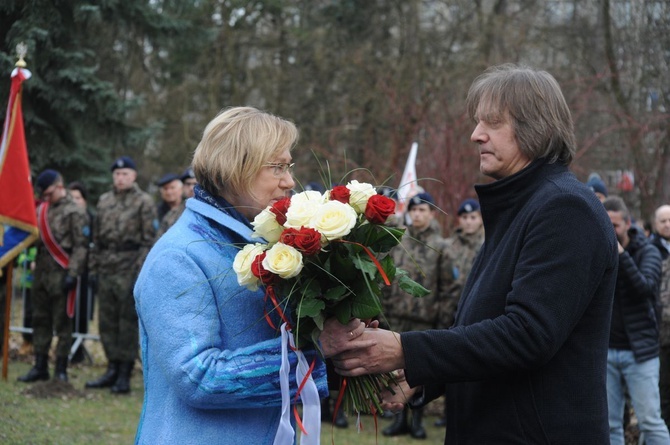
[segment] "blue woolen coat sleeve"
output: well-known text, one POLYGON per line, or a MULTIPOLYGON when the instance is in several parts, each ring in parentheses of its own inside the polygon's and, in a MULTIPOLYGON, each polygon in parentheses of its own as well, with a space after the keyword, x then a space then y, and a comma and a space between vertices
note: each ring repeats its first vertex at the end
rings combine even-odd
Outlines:
MULTIPOLYGON (((168 248, 148 260, 135 289, 137 310, 140 317, 143 353, 152 356, 144 362, 146 377, 151 379, 152 373, 162 373, 175 394, 191 407, 211 409, 274 406, 281 405, 279 371, 281 364, 281 340, 268 326, 263 317, 262 291, 252 292, 237 285, 231 258, 196 255, 200 247, 193 243, 193 252, 168 248)), ((317 360, 313 376, 323 396, 326 392, 325 368, 314 352, 304 351, 309 362, 317 360)), ((298 385, 295 380, 296 353, 288 352, 291 365, 290 379, 292 401, 298 385)))
POLYGON ((490 250, 480 253, 478 276, 468 284, 458 316, 468 318, 468 310, 486 314, 487 308, 499 304, 499 315, 447 330, 402 333, 401 338, 405 358, 407 382, 412 386, 425 385, 428 400, 440 393, 442 384, 487 379, 505 374, 535 369, 547 363, 562 346, 586 310, 606 270, 617 262, 612 228, 592 223, 588 204, 569 195, 558 195, 546 200, 524 221, 508 230, 514 240, 507 243, 508 235, 485 246, 490 250))

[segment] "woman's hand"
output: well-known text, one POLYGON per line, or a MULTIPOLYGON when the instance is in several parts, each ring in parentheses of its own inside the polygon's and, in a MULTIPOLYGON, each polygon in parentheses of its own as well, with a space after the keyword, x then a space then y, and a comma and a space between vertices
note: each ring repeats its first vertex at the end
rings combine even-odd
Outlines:
POLYGON ((365 324, 357 319, 351 321, 346 325, 342 325, 334 317, 325 322, 320 338, 321 347, 326 357, 331 357, 336 370, 340 374, 346 376, 355 376, 388 372, 404 368, 404 354, 398 333, 377 328, 377 324, 370 324, 375 327, 365 328, 365 324))
POLYGON ((334 317, 327 320, 324 324, 324 328, 319 337, 320 345, 325 357, 331 357, 343 351, 349 350, 353 347, 362 347, 362 345, 352 346, 352 342, 360 337, 365 332, 365 323, 358 319, 353 319, 346 325, 342 324, 334 317))

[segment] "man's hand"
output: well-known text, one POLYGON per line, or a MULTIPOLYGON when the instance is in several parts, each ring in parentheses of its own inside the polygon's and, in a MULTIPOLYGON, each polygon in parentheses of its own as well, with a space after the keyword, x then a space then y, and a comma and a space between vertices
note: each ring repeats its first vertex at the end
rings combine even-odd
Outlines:
POLYGON ((62 290, 64 294, 68 294, 71 290, 75 289, 77 285, 77 278, 69 275, 66 275, 63 280, 62 285, 62 290))
POLYGON ((405 379, 404 371, 399 369, 396 373, 396 385, 394 385, 389 389, 384 390, 381 394, 381 405, 384 410, 389 410, 395 413, 401 412, 406 404, 419 389, 420 388, 410 388, 405 379))
POLYGON ((345 376, 358 376, 367 374, 382 373, 404 368, 404 355, 400 341, 400 337, 397 333, 377 328, 378 323, 371 323, 371 327, 365 328, 365 324, 357 319, 351 320, 347 325, 343 325, 334 318, 327 319, 319 338, 322 350, 325 356, 331 358, 338 373, 345 376))

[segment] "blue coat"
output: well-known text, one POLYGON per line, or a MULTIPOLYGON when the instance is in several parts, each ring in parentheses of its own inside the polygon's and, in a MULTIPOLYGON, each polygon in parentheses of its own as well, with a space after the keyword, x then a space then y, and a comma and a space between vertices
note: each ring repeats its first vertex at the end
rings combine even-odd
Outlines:
MULTIPOLYGON (((272 444, 281 414, 281 398, 279 372, 281 361, 281 343, 277 333, 264 319, 264 294, 263 289, 253 292, 239 286, 232 265, 235 255, 244 244, 259 241, 250 239, 252 229, 223 212, 201 201, 190 199, 182 216, 170 230, 157 241, 146 260, 137 281, 134 292, 139 319, 144 381, 144 401, 136 438, 136 444, 272 444)), ((313 374, 322 397, 327 395, 325 365, 318 359, 313 374)), ((296 355, 290 351, 291 371, 290 379, 292 402, 297 388, 295 377, 296 355)), ((316 354, 312 351, 304 351, 310 363, 316 354)))
POLYGON ((574 177, 565 166, 538 160, 516 174, 489 184, 477 186, 485 228, 485 241, 471 271, 458 306, 454 327, 448 330, 403 333, 401 337, 405 358, 407 382, 414 386, 424 385, 427 399, 442 394, 447 383, 446 443, 458 445, 475 444, 609 444, 606 386, 606 362, 611 311, 618 264, 617 244, 611 221, 595 195, 574 177))

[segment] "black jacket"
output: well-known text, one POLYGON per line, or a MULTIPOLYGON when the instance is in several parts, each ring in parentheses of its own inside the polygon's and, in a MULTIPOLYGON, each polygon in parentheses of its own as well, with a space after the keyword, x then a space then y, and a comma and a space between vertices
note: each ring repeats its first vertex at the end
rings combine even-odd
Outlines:
MULTIPOLYGON (((623 253, 619 255, 619 267, 615 295, 614 308, 612 314, 612 329, 623 325, 628 342, 637 362, 642 362, 658 356, 659 352, 659 338, 657 309, 662 267, 662 261, 659 249, 648 241, 640 230, 633 226, 628 232, 630 241, 623 253)), ((610 347, 616 347, 610 337, 610 347)))
POLYGON ((447 423, 445 443, 452 445, 478 444, 604 444, 609 442, 606 387, 606 363, 610 318, 617 266, 617 244, 610 218, 593 193, 570 173, 565 165, 551 164, 539 159, 517 174, 489 184, 477 186, 485 228, 485 242, 464 288, 454 326, 449 330, 402 333, 401 338, 405 358, 407 382, 413 386, 424 385, 426 400, 439 396, 447 383, 447 423))

